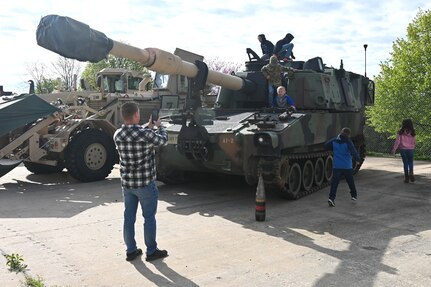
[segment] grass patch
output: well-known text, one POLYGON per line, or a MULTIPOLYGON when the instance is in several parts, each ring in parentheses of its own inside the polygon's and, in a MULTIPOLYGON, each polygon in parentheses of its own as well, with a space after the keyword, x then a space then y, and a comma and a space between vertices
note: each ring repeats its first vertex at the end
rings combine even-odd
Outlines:
POLYGON ((22 256, 16 253, 11 253, 13 254, 3 254, 3 255, 6 259, 6 264, 9 268, 8 267, 9 271, 17 273, 21 273, 23 274, 25 278, 25 282, 20 282, 22 283, 21 287, 47 287, 43 281, 42 277, 38 276, 35 278, 31 276, 27 273, 27 266, 28 265, 24 264, 24 260, 22 256))

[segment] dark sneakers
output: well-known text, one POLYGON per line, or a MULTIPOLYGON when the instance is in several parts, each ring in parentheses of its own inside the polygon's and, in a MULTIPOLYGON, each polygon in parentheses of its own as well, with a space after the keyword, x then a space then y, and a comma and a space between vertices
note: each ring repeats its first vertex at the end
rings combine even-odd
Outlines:
POLYGON ((143 254, 142 249, 140 249, 138 248, 137 250, 131 253, 126 253, 126 261, 131 261, 137 258, 137 257, 142 255, 143 254))
POLYGON ((150 255, 147 255, 146 260, 147 261, 151 261, 167 257, 168 256, 168 252, 166 250, 162 250, 156 249, 156 251, 150 255))
POLYGON ((353 196, 351 198, 352 201, 356 202, 357 201, 357 197, 353 196))
POLYGON ((333 200, 329 199, 328 198, 328 203, 329 207, 335 207, 335 204, 333 200))

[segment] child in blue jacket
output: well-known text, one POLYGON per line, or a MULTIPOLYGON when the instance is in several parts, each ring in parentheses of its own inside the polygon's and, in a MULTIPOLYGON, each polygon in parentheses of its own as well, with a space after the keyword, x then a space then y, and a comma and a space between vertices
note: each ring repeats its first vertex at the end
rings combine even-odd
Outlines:
POLYGON ((325 144, 326 150, 333 150, 333 174, 328 203, 330 207, 335 207, 335 200, 337 189, 341 176, 344 175, 350 189, 351 197, 353 201, 357 201, 357 192, 353 178, 352 157, 353 156, 357 162, 360 162, 361 160, 357 151, 350 139, 351 130, 345 126, 337 137, 332 139, 325 144))

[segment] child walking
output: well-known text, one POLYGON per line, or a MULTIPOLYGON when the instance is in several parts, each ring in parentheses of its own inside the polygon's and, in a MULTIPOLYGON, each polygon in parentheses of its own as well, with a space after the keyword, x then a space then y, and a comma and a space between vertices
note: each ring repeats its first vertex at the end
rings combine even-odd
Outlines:
POLYGON ((354 181, 353 177, 352 160, 352 155, 356 161, 360 163, 361 159, 359 155, 350 138, 351 132, 350 128, 344 127, 340 133, 337 137, 332 139, 325 144, 325 149, 333 151, 333 174, 328 202, 330 207, 335 207, 335 199, 339 182, 342 176, 344 176, 347 182, 350 189, 351 197, 352 201, 357 201, 357 192, 354 181))
POLYGON ((396 150, 399 149, 403 162, 405 179, 404 178, 404 183, 414 182, 415 180, 413 169, 413 165, 414 151, 416 143, 415 130, 411 119, 403 119, 402 126, 397 135, 396 140, 392 149, 391 153, 395 154, 396 150))

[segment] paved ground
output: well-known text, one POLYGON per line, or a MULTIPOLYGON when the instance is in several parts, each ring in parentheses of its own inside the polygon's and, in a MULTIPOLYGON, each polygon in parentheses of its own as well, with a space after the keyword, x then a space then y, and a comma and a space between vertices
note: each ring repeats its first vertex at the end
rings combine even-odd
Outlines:
MULTIPOLYGON (((181 186, 167 186, 160 184, 160 199, 158 217, 158 242, 160 247, 168 249, 170 256, 164 260, 148 263, 139 259, 132 263, 126 262, 122 237, 122 200, 119 188, 120 184, 117 168, 106 181, 83 184, 72 179, 65 173, 54 176, 31 175, 21 166, 0 179, 0 251, 7 254, 16 253, 22 255, 32 276, 40 275, 49 286, 296 286, 431 286, 431 188, 431 162, 416 162, 417 182, 413 184, 403 184, 400 159, 367 158, 363 168, 356 178, 360 198, 356 204, 351 202, 344 182, 340 185, 335 208, 329 208, 326 203, 328 188, 296 201, 284 201, 273 195, 267 195, 267 221, 258 223, 254 219, 254 189, 246 186, 241 179, 223 177, 207 182, 203 181, 181 186)), ((5 258, 0 256, 0 286, 20 286, 23 276, 7 271, 5 258)), ((142 229, 138 228, 137 238, 142 242, 142 229)))

